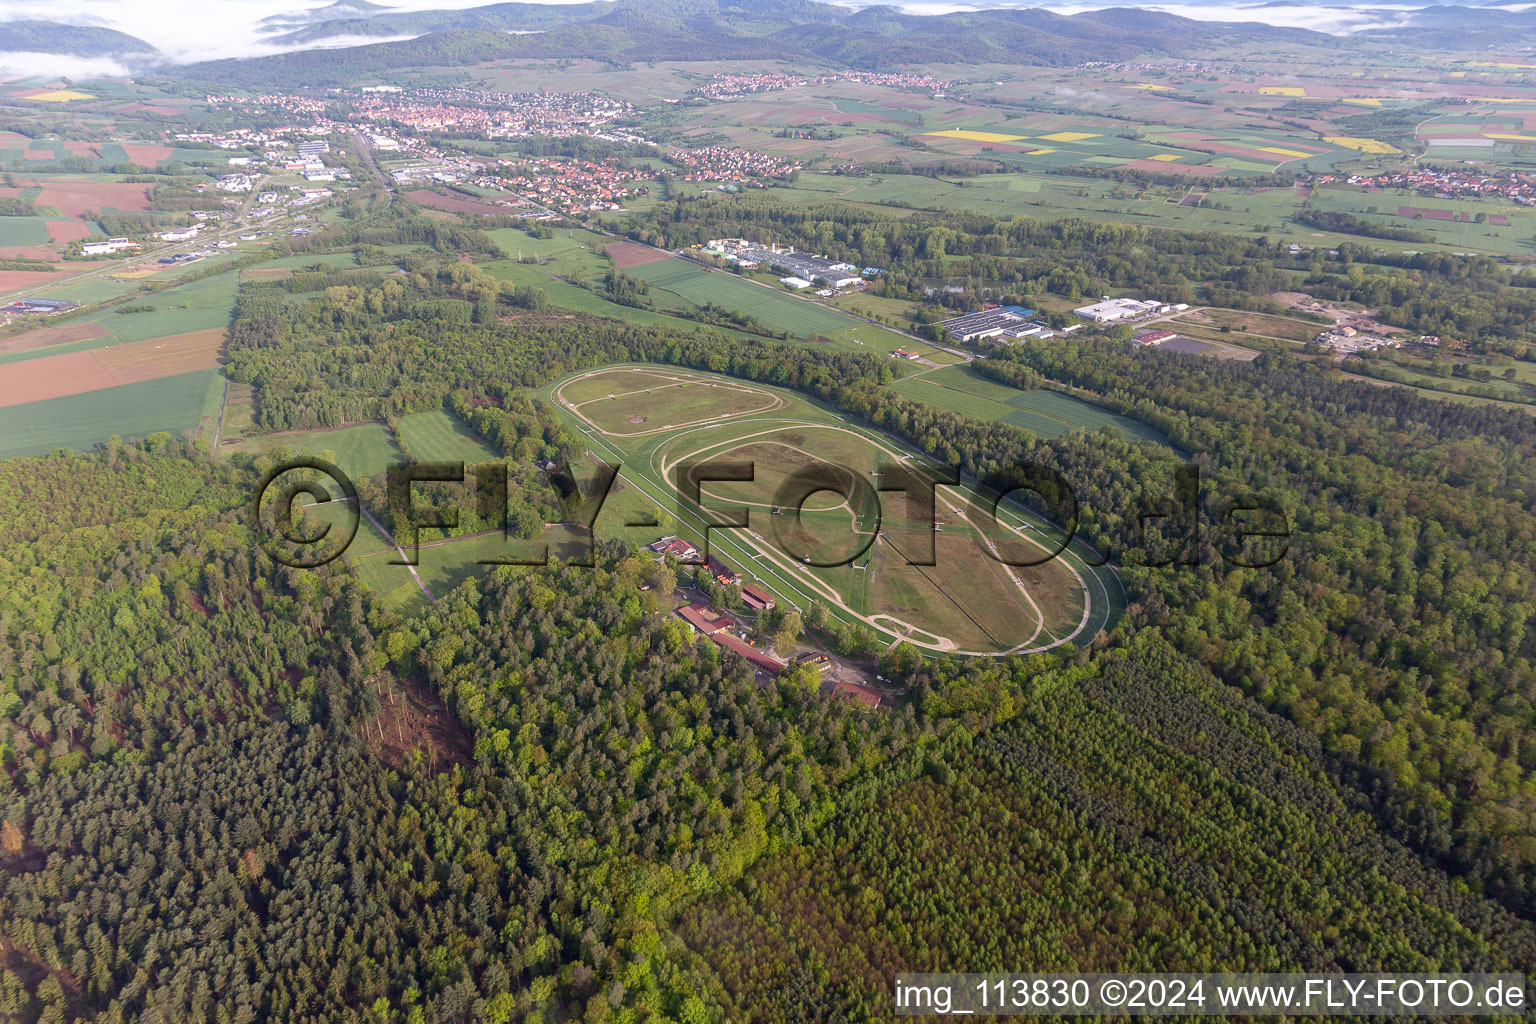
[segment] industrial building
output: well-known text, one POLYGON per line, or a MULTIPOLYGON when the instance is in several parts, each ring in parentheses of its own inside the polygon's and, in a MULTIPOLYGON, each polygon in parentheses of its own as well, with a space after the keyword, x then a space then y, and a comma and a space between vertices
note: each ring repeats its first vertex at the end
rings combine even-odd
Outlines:
POLYGON ((1133 343, 1142 346, 1157 346, 1178 337, 1177 332, 1165 330, 1150 330, 1137 333, 1130 339, 1133 343))
POLYGON ((121 250, 138 248, 140 244, 124 237, 114 237, 105 242, 87 242, 82 245, 82 254, 87 255, 110 254, 121 250))
POLYGON ((1159 303, 1122 298, 1117 299, 1106 299, 1098 303, 1074 309, 1073 312, 1080 317, 1098 323, 1110 323, 1128 319, 1133 319, 1159 310, 1159 303))
POLYGON ((1032 324, 1029 319, 1035 310, 1012 306, 980 310, 942 321, 940 325, 955 339, 961 342, 970 342, 997 337, 1016 338, 1038 333, 1044 328, 1040 325, 1032 324))
POLYGON ((10 315, 21 314, 37 314, 54 315, 70 311, 79 308, 78 303, 66 300, 35 298, 24 298, 13 302, 1 308, 0 312, 10 315))
POLYGON ((863 278, 881 273, 879 268, 859 268, 850 264, 776 245, 764 245, 740 238, 710 239, 704 247, 706 251, 746 267, 760 266, 786 273, 809 284, 823 278, 834 288, 861 287, 864 282, 863 278))

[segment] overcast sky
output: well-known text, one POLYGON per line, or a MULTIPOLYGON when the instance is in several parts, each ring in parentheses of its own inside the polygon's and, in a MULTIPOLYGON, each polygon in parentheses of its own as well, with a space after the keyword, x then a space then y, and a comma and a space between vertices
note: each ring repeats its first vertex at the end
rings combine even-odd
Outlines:
MULTIPOLYGON (((35 19, 112 27, 146 40, 175 61, 190 61, 281 52, 256 29, 261 18, 326 6, 331 0, 62 0, 3 0, 0 7, 6 18, 35 19)), ((1139 6, 1206 20, 1248 20, 1343 33, 1399 20, 1398 11, 1424 4, 1400 5, 1401 0, 1387 0, 1382 4, 1323 6, 1266 6, 1258 3, 1140 0, 925 0, 885 0, 912 12, 931 13, 992 7, 1047 7, 1065 14, 1111 6, 1139 6)), ((0 69, 9 73, 68 75, 122 73, 100 62, 34 55, 0 53, 0 69)), ((400 11, 481 6, 486 0, 391 0, 385 5, 400 11)), ((380 39, 333 39, 326 45, 353 45, 380 39)), ((867 6, 870 0, 833 0, 853 6, 867 6)), ((548 0, 555 3, 580 0, 548 0)))

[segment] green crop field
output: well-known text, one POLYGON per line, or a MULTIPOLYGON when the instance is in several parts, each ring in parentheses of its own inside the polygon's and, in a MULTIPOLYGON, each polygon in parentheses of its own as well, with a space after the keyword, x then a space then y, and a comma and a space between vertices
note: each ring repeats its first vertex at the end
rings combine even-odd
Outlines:
POLYGON ((524 256, 549 257, 603 242, 605 237, 584 229, 562 228, 555 230, 553 237, 546 239, 535 238, 522 228, 499 228, 487 232, 493 240, 509 258, 515 258, 520 254, 524 256))
POLYGON ((859 324, 834 334, 833 340, 853 343, 858 346, 880 352, 890 353, 898 349, 914 353, 935 363, 946 364, 962 361, 962 357, 935 348, 930 344, 907 337, 892 330, 872 324, 859 324))
MULTIPOLYGON (((434 596, 440 599, 462 583, 499 569, 494 560, 537 558, 541 552, 563 560, 578 559, 586 557, 585 541, 557 526, 535 540, 509 540, 500 533, 445 539, 432 530, 424 531, 420 545, 415 552, 417 575, 434 596)), ((401 614, 421 611, 428 601, 407 565, 397 564, 400 554, 364 518, 346 555, 364 583, 401 614)))
MULTIPOLYGON (((481 268, 499 280, 537 287, 543 291, 550 305, 571 311, 594 314, 637 324, 665 326, 676 330, 695 331, 702 329, 699 323, 659 311, 623 306, 609 301, 601 295, 565 280, 558 280, 550 274, 554 268, 506 260, 483 264, 481 268)), ((753 337, 735 329, 724 329, 725 333, 738 338, 753 337)), ((598 267, 594 264, 586 269, 594 275, 598 267)))
POLYGON ((908 378, 891 385, 892 389, 902 395, 957 414, 990 420, 999 420, 1014 410, 1007 404, 1019 391, 985 378, 969 365, 956 365, 908 378))
POLYGON ((447 412, 439 411, 409 415, 401 419, 397 426, 397 434, 401 447, 419 461, 430 462, 463 462, 469 465, 496 460, 498 456, 488 447, 462 422, 447 412))
POLYGON ((56 286, 47 286, 36 291, 51 298, 67 299, 85 305, 116 297, 138 289, 138 284, 114 281, 104 278, 93 278, 56 286))
POLYGON ((43 453, 55 445, 85 451, 115 434, 129 440, 163 430, 179 436, 198 427, 216 370, 202 370, 93 392, 0 408, 0 457, 43 453))
POLYGON ((143 304, 156 306, 153 312, 119 314, 109 310, 89 318, 100 323, 120 341, 131 342, 226 326, 231 322, 237 291, 236 275, 232 271, 144 296, 143 304))
POLYGON ((308 269, 316 265, 322 265, 328 268, 351 268, 357 265, 355 256, 351 251, 334 253, 310 253, 288 256, 280 256, 256 265, 261 268, 276 268, 283 267, 295 269, 308 269))
POLYGON ((40 217, 9 217, 0 217, 0 246, 24 246, 43 245, 48 243, 49 237, 45 219, 40 217))
POLYGON ((800 337, 808 337, 814 334, 831 335, 857 323, 845 315, 773 289, 748 282, 725 271, 711 271, 683 259, 671 259, 630 268, 624 273, 650 282, 653 287, 669 291, 698 306, 713 303, 724 308, 749 314, 771 330, 783 330, 800 337))

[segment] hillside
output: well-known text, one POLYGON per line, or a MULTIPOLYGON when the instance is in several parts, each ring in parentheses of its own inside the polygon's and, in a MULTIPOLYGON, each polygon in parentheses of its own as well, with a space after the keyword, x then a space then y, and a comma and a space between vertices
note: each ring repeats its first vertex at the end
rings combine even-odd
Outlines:
POLYGON ((4 50, 90 57, 154 53, 156 48, 148 42, 126 33, 103 27, 65 24, 40 20, 0 20, 0 38, 5 39, 4 50))
POLYGON ((336 35, 397 35, 420 32, 419 38, 326 51, 323 59, 305 51, 255 59, 205 62, 178 69, 179 76, 220 83, 336 86, 403 68, 463 64, 511 58, 585 58, 620 64, 666 60, 733 59, 813 59, 870 70, 923 62, 991 62, 1063 65, 1089 60, 1126 60, 1148 51, 1181 52, 1196 44, 1210 46, 1260 39, 1336 45, 1332 37, 1299 29, 1276 28, 1257 23, 1202 22, 1154 12, 1110 10, 1064 16, 1037 9, 954 13, 938 16, 904 15, 882 7, 857 12, 809 2, 695 6, 663 0, 635 0, 629 3, 558 6, 507 4, 469 10, 328 21, 282 38, 289 42, 317 41, 336 35))

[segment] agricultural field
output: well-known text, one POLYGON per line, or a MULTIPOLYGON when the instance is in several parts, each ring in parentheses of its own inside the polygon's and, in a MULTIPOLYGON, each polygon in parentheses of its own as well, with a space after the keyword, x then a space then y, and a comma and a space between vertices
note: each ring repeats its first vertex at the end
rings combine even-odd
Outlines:
POLYGON ((831 340, 844 343, 851 342, 857 346, 879 352, 890 353, 899 349, 917 354, 922 360, 940 365, 963 361, 963 357, 937 348, 931 344, 874 324, 859 324, 840 331, 831 336, 831 340))
POLYGON ((220 353, 224 340, 224 329, 218 328, 112 346, 14 360, 0 380, 0 407, 108 389, 122 385, 216 367, 221 363, 220 353))
POLYGON ((933 651, 989 653, 1053 645, 1093 629, 1112 614, 1107 585, 1070 553, 1046 561, 1038 537, 1046 525, 1006 511, 1003 525, 990 522, 967 487, 938 492, 939 534, 912 520, 904 498, 890 494, 883 503, 851 483, 854 477, 869 481, 918 457, 888 440, 788 392, 691 371, 640 367, 617 367, 575 374, 545 390, 550 401, 584 430, 599 458, 624 466, 620 478, 643 511, 654 503, 675 529, 702 543, 702 513, 676 491, 685 466, 701 459, 751 463, 752 480, 701 483, 702 500, 711 510, 748 509, 750 530, 709 530, 710 551, 798 607, 819 602, 841 620, 861 623, 892 639, 902 637, 933 651), (796 471, 812 472, 828 486, 806 495, 801 515, 774 511, 787 492, 780 490, 796 471), (664 388, 671 413, 665 426, 642 430, 658 401, 656 388, 664 388), (1044 564, 1027 568, 1007 567, 983 550, 1006 550, 1012 561, 1040 557, 1044 564), (930 535, 935 541, 936 558, 925 557, 930 535))
POLYGON ((1207 307, 1186 313, 1174 318, 1165 325, 1170 329, 1181 331, 1191 326, 1228 330, 1239 335, 1246 334, 1304 344, 1332 325, 1289 317, 1207 307))
POLYGON ((162 430, 178 437, 198 429, 203 419, 208 392, 218 373, 213 370, 200 370, 89 392, 0 407, 0 458, 41 453, 55 446, 86 450, 116 434, 126 439, 140 438, 162 430))
POLYGON ((1313 189, 1312 208, 1349 213, 1375 224, 1424 232, 1434 240, 1428 243, 1394 241, 1321 231, 1292 221, 1307 206, 1307 190, 1244 185, 1240 180, 1192 180, 1186 184, 1146 186, 1038 172, 1009 172, 953 180, 919 175, 877 174, 863 178, 805 172, 793 183, 775 184, 774 193, 789 202, 812 205, 834 201, 881 206, 892 203, 927 209, 1046 219, 1069 217, 1140 224, 1146 226, 1268 236, 1306 246, 1334 246, 1343 241, 1364 242, 1391 251, 1437 248, 1529 256, 1536 253, 1536 213, 1524 206, 1491 198, 1427 201, 1408 190, 1367 191, 1340 183, 1313 189), (1450 211, 1446 216, 1397 215, 1399 207, 1450 211))
POLYGON ((526 257, 549 258, 563 255, 584 248, 593 249, 604 241, 604 236, 588 230, 569 227, 563 227, 555 231, 552 238, 537 238, 520 228, 498 228, 487 232, 508 258, 526 257))
POLYGON ((154 307, 143 311, 120 313, 113 308, 74 318, 51 318, 44 328, 0 340, 0 364, 14 363, 71 353, 196 334, 205 339, 217 337, 220 344, 233 314, 237 284, 234 273, 217 275, 149 294, 128 304, 154 307))

